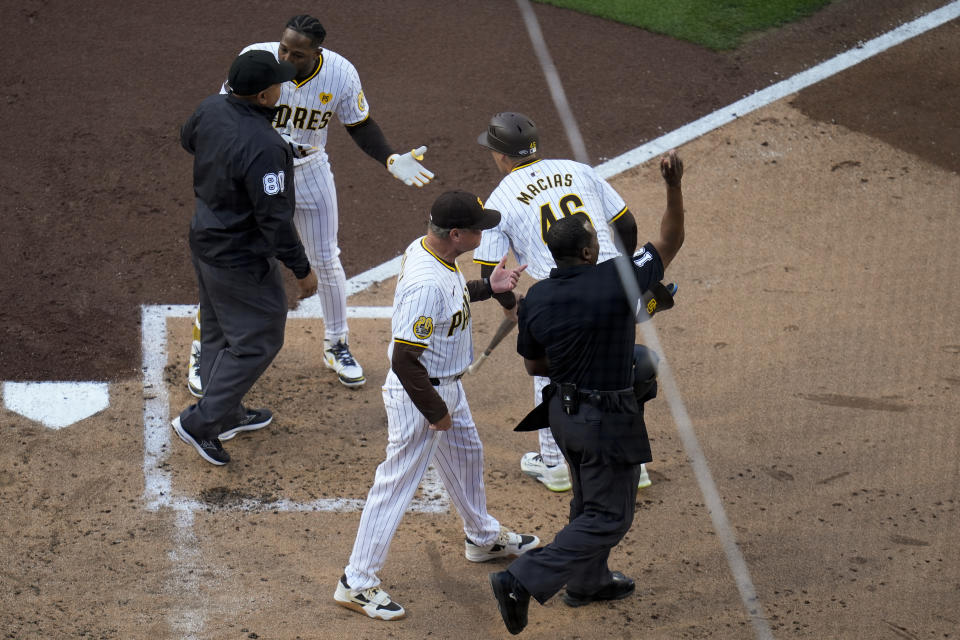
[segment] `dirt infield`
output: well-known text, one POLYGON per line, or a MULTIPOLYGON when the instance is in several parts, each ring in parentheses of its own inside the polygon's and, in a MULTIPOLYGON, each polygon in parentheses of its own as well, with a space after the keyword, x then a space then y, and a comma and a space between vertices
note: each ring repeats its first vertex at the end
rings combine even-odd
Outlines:
MULTIPOLYGON (((175 146, 175 127, 216 83, 242 44, 272 38, 285 17, 303 8, 171 3, 54 11, 41 3, 22 5, 0 29, 15 63, 5 69, 4 123, 22 122, 25 105, 37 105, 31 138, 44 150, 37 165, 2 159, 4 183, 0 204, 8 219, 2 250, 4 308, 0 313, 0 380, 109 379, 111 408, 66 430, 51 431, 0 408, 0 638, 339 638, 506 637, 485 579, 492 567, 464 561, 459 518, 446 509, 406 515, 382 575, 384 586, 411 612, 404 622, 378 623, 333 605, 331 595, 351 548, 362 501, 384 449, 385 418, 378 387, 385 375, 389 322, 373 318, 351 319, 352 342, 370 380, 360 391, 344 390, 319 363, 320 323, 291 319, 285 350, 250 395, 250 404, 272 406, 278 417, 268 433, 241 435, 227 445, 234 462, 221 469, 207 465, 175 438, 160 447, 164 458, 144 476, 146 440, 160 433, 144 421, 152 402, 173 414, 190 401, 183 382, 189 321, 167 320, 161 389, 143 389, 138 305, 194 302, 184 234, 191 210, 188 157, 175 146), (170 480, 164 507, 152 510, 143 490, 152 472, 170 480), (70 63, 35 51, 71 51, 70 63)), ((960 267, 953 251, 960 241, 960 131, 954 114, 960 91, 947 61, 960 59, 960 24, 954 21, 687 144, 687 240, 668 276, 681 284, 678 305, 655 324, 773 633, 778 638, 956 638, 960 566, 953 539, 959 527, 960 267)), ((491 111, 525 109, 541 124, 547 156, 569 153, 514 3, 492 1, 446 14, 424 3, 325 6, 330 47, 356 62, 378 121, 395 144, 427 144, 438 184, 420 192, 401 186, 338 134, 329 145, 341 199, 343 256, 350 276, 391 258, 422 230, 425 206, 443 189, 461 186, 486 194, 497 175, 472 142, 491 111)), ((938 6, 940 1, 849 0, 834 3, 810 20, 753 38, 735 53, 719 54, 554 8, 536 7, 548 39, 553 54, 594 161, 606 159, 938 6)), ((613 556, 613 565, 638 580, 637 598, 572 610, 558 600, 531 608, 530 638, 750 638, 755 637, 663 396, 649 406, 653 486, 639 494, 636 524, 613 556)), ((507 340, 465 385, 485 444, 489 510, 507 525, 549 539, 565 521, 568 497, 549 494, 520 474, 517 461, 535 440, 509 431, 530 405, 532 388, 507 340)), ((613 180, 636 215, 642 238, 654 234, 663 203, 659 177, 646 165, 613 180)), ((474 340, 482 345, 499 320, 494 302, 474 305, 474 340)), ((393 283, 389 280, 350 299, 357 308, 389 306, 393 283)))

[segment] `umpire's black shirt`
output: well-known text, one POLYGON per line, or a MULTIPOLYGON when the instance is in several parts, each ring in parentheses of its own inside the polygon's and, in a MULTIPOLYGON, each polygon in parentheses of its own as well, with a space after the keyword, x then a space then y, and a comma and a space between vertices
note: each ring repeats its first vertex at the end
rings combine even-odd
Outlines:
MULTIPOLYGON (((550 380, 555 383, 575 383, 579 389, 615 390, 631 388, 637 300, 628 301, 618 275, 614 259, 595 265, 583 265, 552 269, 549 278, 533 285, 520 303, 517 352, 526 359, 535 360, 547 355, 550 380)), ((648 243, 633 258, 633 269, 641 293, 663 278, 664 270, 661 258, 652 244, 648 243)))
POLYGON ((289 146, 277 133, 272 124, 275 109, 258 106, 230 95, 217 94, 205 99, 181 129, 181 144, 194 158, 194 188, 196 196, 196 210, 190 228, 190 247, 197 258, 215 266, 233 267, 253 264, 275 256, 300 278, 308 276, 310 265, 292 222, 295 204, 293 159, 289 146))

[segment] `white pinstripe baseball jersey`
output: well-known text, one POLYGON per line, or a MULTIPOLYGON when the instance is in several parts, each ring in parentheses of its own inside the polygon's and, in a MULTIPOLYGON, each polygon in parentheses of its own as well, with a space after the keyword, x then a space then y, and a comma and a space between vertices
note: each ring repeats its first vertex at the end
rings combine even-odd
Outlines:
POLYGON ((600 248, 599 261, 610 259, 618 254, 608 225, 626 212, 627 208, 621 196, 588 165, 565 159, 537 159, 518 166, 505 176, 489 197, 484 206, 501 212, 501 222, 497 227, 484 231, 480 246, 474 251, 473 260, 481 264, 495 265, 512 249, 519 264, 528 264, 527 273, 539 280, 546 279, 555 264, 543 237, 550 225, 560 217, 583 213, 589 217, 597 233, 600 248))
POLYGON ((457 264, 444 261, 425 245, 425 236, 408 245, 402 262, 394 299, 392 319, 393 340, 388 349, 388 358, 392 358, 392 350, 395 342, 421 347, 424 351, 420 358, 430 377, 439 378, 461 374, 472 362, 473 353, 469 296, 465 279, 457 264))
MULTIPOLYGON (((296 166, 310 162, 328 162, 325 149, 330 121, 334 113, 343 125, 356 125, 369 117, 369 106, 364 95, 358 73, 352 63, 342 56, 327 49, 322 49, 318 70, 302 82, 294 80, 282 84, 281 96, 277 105, 279 110, 274 125, 281 128, 292 117, 294 128, 293 138, 299 142, 317 147, 319 151, 304 158, 296 158, 294 162, 296 166)), ((253 50, 266 50, 278 56, 279 42, 254 43, 244 48, 241 53, 253 50)))

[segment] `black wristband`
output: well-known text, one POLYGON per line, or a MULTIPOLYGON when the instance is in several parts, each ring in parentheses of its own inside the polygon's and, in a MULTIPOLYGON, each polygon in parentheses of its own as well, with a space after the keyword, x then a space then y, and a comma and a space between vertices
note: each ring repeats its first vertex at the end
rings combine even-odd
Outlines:
POLYGON ((494 296, 494 293, 491 282, 489 277, 484 277, 486 278, 482 278, 482 282, 487 288, 490 296, 494 296))

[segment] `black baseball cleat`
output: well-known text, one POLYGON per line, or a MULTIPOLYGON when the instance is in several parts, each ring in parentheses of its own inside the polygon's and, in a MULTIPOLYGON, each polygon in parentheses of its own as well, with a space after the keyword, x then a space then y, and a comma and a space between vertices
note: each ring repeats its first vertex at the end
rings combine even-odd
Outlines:
POLYGON ((563 596, 563 600, 568 606, 575 607, 583 606, 595 601, 602 601, 617 600, 625 598, 635 591, 635 583, 633 579, 627 577, 619 571, 613 571, 611 582, 596 592, 589 595, 572 592, 568 589, 563 596))
POLYGON ((245 414, 240 422, 234 425, 224 428, 220 433, 218 437, 221 442, 231 439, 238 433, 245 431, 251 431, 263 428, 269 425, 272 421, 272 412, 267 409, 254 409, 256 410, 245 409, 245 414))
POLYGON ((530 595, 513 575, 506 571, 489 573, 489 578, 500 613, 507 629, 513 635, 519 634, 527 626, 530 595))
POLYGON ((215 438, 211 440, 199 439, 181 425, 180 417, 178 415, 171 423, 178 436, 186 443, 194 447, 202 458, 215 465, 224 465, 230 461, 230 456, 223 448, 219 439, 215 438))

